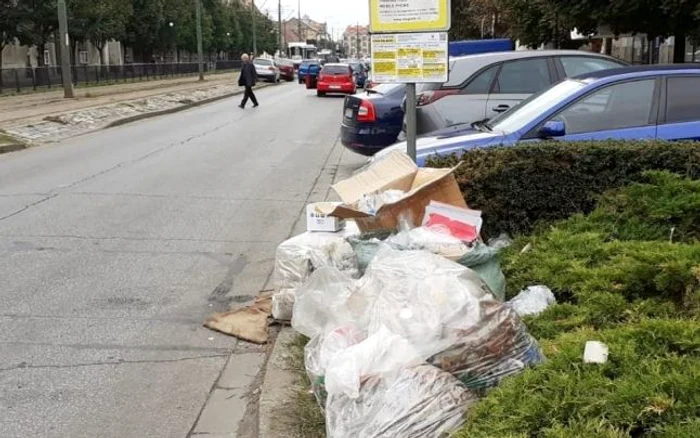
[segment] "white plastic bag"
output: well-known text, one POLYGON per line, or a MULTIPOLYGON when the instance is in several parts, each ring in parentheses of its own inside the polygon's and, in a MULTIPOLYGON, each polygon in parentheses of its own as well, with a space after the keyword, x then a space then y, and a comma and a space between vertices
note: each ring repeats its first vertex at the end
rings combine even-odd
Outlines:
POLYGON ((295 301, 295 295, 296 289, 292 288, 278 290, 272 297, 272 315, 274 319, 281 321, 291 321, 293 314, 293 309, 295 301))
POLYGON ((508 303, 515 311, 520 316, 533 316, 541 313, 550 306, 556 303, 556 298, 550 289, 545 286, 531 286, 522 291, 508 303))
POLYGON ((352 248, 345 238, 345 233, 306 232, 289 239, 279 245, 276 252, 275 265, 273 276, 276 286, 281 289, 300 287, 314 270, 324 266, 333 266, 351 276, 359 276, 356 257, 352 248))
POLYGON ((463 415, 478 399, 452 376, 431 366, 423 365, 401 369, 391 376, 371 377, 363 383, 358 397, 353 399, 341 393, 329 395, 326 405, 326 429, 328 438, 420 438, 437 437, 455 430, 463 423, 463 415))

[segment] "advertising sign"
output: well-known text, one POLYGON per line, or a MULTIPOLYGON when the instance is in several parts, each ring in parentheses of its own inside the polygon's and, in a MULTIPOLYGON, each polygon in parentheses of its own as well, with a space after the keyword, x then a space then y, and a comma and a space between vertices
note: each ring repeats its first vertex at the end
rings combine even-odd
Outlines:
POLYGON ((443 83, 448 81, 448 35, 445 31, 435 33, 416 33, 386 34, 372 35, 371 43, 373 80, 379 83, 443 83))
POLYGON ((450 6, 450 0, 370 0, 370 33, 426 32, 448 31, 451 25, 450 6))

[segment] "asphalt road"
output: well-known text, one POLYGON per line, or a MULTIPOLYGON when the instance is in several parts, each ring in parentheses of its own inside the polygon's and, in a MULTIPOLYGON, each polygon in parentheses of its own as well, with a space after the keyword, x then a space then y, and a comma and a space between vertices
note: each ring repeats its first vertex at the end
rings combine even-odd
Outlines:
MULTIPOLYGON (((194 427, 227 362, 234 372, 254 377, 260 364, 235 366, 237 354, 262 354, 265 350, 209 331, 201 326, 207 314, 249 300, 267 285, 276 245, 302 226, 298 218, 308 200, 323 199, 339 166, 349 169, 363 160, 346 157, 337 141, 343 99, 320 99, 295 83, 259 90, 260 108, 239 110, 236 98, 196 109, 100 132, 56 144, 0 156, 0 437, 177 437, 212 431, 194 427)), ((244 411, 231 414, 243 418, 244 411)))

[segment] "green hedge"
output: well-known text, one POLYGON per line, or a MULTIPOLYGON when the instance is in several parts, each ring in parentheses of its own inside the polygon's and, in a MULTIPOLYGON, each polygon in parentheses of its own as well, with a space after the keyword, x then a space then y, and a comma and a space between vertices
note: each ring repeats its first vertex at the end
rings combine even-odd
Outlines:
POLYGON ((587 213, 593 210, 598 196, 609 189, 619 187, 638 180, 644 170, 666 170, 694 178, 700 177, 700 144, 689 142, 674 143, 655 141, 631 142, 608 141, 604 142, 545 142, 529 145, 473 150, 461 156, 429 160, 428 165, 436 167, 454 166, 458 161, 464 162, 455 174, 469 206, 484 211, 485 224, 483 232, 485 237, 491 237, 503 232, 513 235, 530 232, 538 222, 550 222, 566 218, 576 213, 587 213))
POLYGON ((605 193, 594 211, 588 215, 579 215, 538 230, 531 236, 520 236, 504 254, 503 265, 510 295, 529 285, 544 284, 553 290, 558 302, 538 316, 524 319, 529 330, 540 342, 548 362, 506 381, 467 413, 468 422, 457 438, 502 437, 584 438, 695 437, 700 429, 700 315, 700 180, 690 180, 665 172, 645 172, 639 176, 640 182, 605 193), (586 341, 602 341, 610 347, 609 361, 603 365, 582 364, 586 341))

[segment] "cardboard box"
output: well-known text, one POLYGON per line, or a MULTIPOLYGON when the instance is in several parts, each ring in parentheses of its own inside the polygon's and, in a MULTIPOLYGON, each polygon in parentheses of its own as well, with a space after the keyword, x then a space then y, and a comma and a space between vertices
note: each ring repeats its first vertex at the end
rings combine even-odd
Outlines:
POLYGON ((364 171, 334 185, 333 188, 344 203, 324 211, 331 216, 354 220, 362 232, 384 229, 389 230, 397 229, 400 217, 407 216, 415 226, 420 224, 424 216, 426 207, 433 201, 467 209, 466 203, 453 174, 456 167, 451 169, 419 168, 404 152, 394 151, 364 171), (394 189, 403 191, 407 194, 397 202, 383 205, 374 216, 356 209, 357 202, 366 194, 381 192, 394 189))
POLYGON ((308 205, 306 210, 307 224, 307 231, 324 232, 336 232, 345 228, 345 219, 327 214, 327 211, 335 209, 340 203, 314 203, 308 205))

